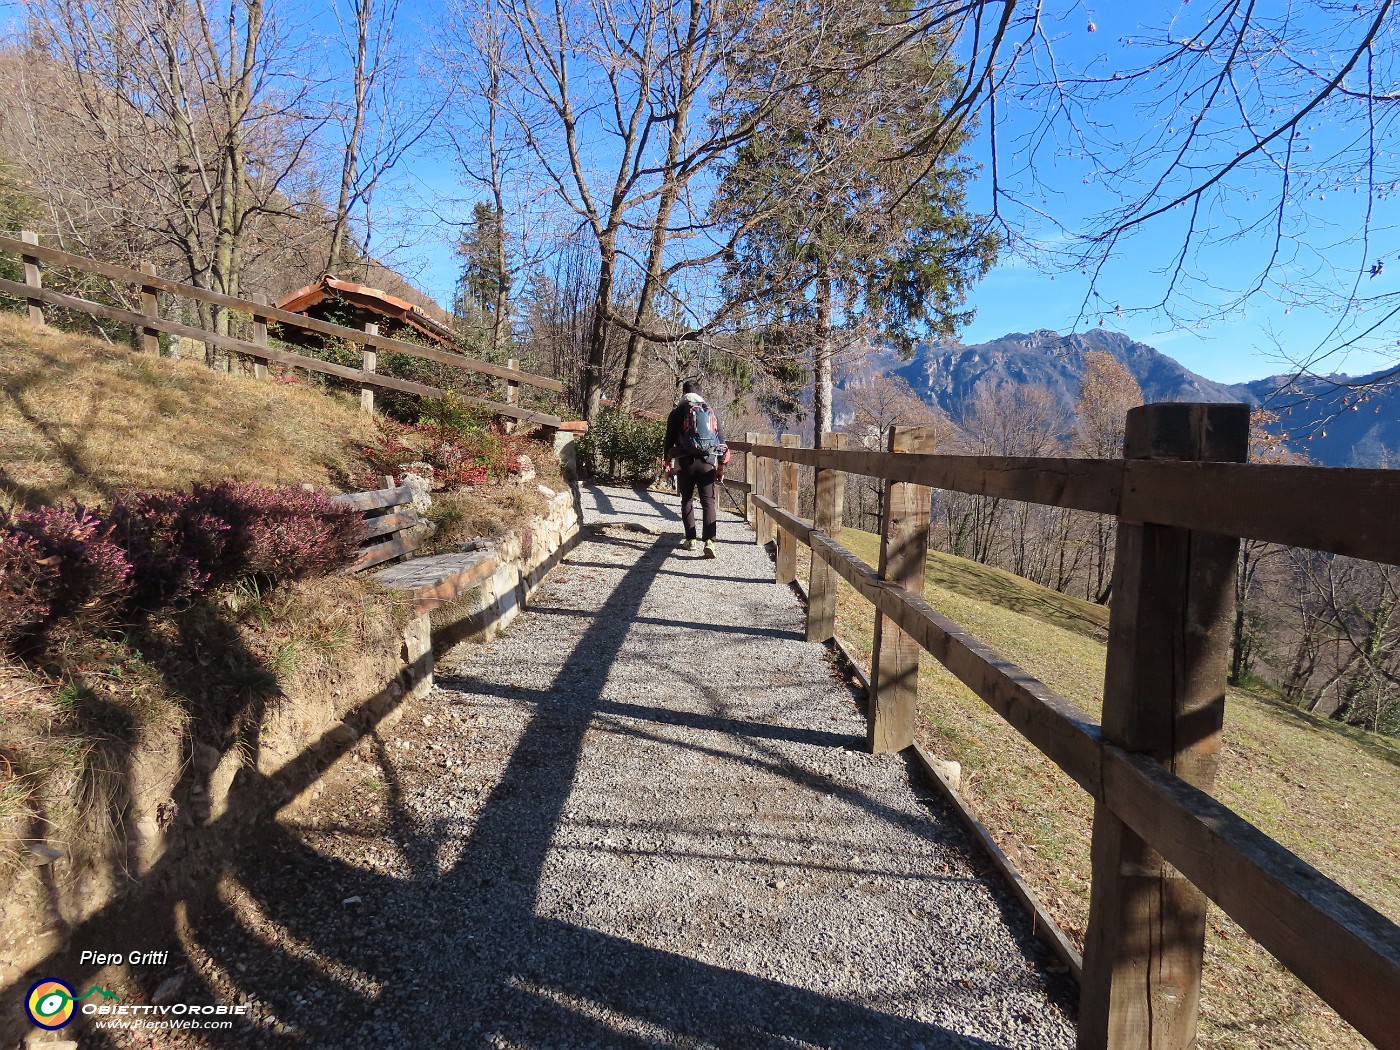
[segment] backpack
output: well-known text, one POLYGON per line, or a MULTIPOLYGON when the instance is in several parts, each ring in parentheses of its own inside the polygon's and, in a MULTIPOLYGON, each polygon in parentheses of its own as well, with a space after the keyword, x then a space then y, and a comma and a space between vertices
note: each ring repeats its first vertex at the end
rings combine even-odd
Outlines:
POLYGON ((719 444, 717 422, 710 406, 706 402, 690 403, 690 411, 683 420, 677 442, 679 449, 687 455, 707 458, 714 455, 719 444))

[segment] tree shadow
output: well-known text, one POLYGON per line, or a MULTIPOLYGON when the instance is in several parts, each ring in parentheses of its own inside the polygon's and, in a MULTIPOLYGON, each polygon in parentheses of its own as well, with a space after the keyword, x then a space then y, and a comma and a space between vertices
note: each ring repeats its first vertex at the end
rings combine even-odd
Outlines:
MULTIPOLYGON (((525 703, 526 722, 473 826, 454 843, 451 828, 415 820, 402 780, 404 771, 378 730, 385 694, 367 700, 344 720, 365 736, 386 783, 379 829, 401 850, 407 872, 399 873, 370 854, 328 857, 287 826, 271 823, 258 849, 236 848, 238 828, 228 815, 211 822, 210 835, 227 840, 206 880, 217 891, 201 913, 190 898, 171 902, 161 897, 165 861, 144 880, 145 895, 112 904, 74 931, 72 943, 168 949, 186 979, 176 1001, 196 1003, 253 999, 257 1021, 240 1019, 230 1030, 199 1033, 204 1046, 226 1048, 337 1046, 346 1030, 362 1045, 645 1047, 664 1045, 751 1048, 855 1046, 992 1048, 1000 1045, 775 979, 756 976, 537 913, 541 884, 583 757, 585 735, 604 721, 612 731, 647 734, 645 726, 698 725, 742 746, 713 752, 832 792, 881 820, 917 821, 921 818, 889 811, 847 785, 798 769, 765 742, 796 739, 818 746, 851 746, 854 738, 605 699, 603 669, 615 663, 669 548, 653 537, 624 543, 638 554, 576 641, 548 687, 529 690, 473 679, 470 686, 484 697, 525 703)), ((266 798, 286 798, 313 783, 356 742, 329 734, 269 775, 247 766, 233 793, 267 809, 266 798)), ((19 978, 5 993, 7 1009, 29 983, 49 974, 82 980, 72 952, 57 952, 19 978)), ((89 1047, 132 1046, 100 1030, 74 1026, 89 1047)), ((139 978, 146 1002, 167 970, 139 978)))

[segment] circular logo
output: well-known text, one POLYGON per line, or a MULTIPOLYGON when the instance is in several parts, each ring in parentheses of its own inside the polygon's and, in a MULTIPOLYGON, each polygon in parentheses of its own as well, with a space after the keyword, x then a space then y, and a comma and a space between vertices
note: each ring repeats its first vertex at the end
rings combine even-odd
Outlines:
POLYGON ((32 1024, 47 1030, 61 1029, 70 1023, 75 1011, 75 993, 72 987, 59 979, 44 979, 34 984, 29 991, 26 1001, 26 1009, 32 1024))

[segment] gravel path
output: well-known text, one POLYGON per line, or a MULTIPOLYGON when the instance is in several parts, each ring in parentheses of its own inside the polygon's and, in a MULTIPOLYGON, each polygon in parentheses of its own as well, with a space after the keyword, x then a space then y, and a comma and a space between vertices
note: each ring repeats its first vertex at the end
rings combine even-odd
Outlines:
POLYGON ((367 1047, 1021 1048, 1073 1046, 1067 977, 1046 974, 1027 924, 949 815, 917 797, 904 759, 863 754, 863 720, 821 648, 802 641, 802 611, 742 522, 723 521, 717 561, 679 551, 673 497, 600 488, 584 500, 590 535, 552 575, 528 611, 497 641, 458 648, 432 697, 412 706, 388 739, 365 738, 338 789, 242 868, 195 959, 211 986, 254 1003, 258 1029, 196 1045, 367 1047))

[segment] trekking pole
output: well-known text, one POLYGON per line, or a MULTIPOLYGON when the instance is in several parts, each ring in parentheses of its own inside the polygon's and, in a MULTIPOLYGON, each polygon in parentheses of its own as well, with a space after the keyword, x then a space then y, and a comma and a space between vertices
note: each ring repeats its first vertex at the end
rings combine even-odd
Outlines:
POLYGON ((734 495, 732 491, 722 479, 719 483, 730 500, 736 512, 742 512, 743 508, 741 503, 734 495))

